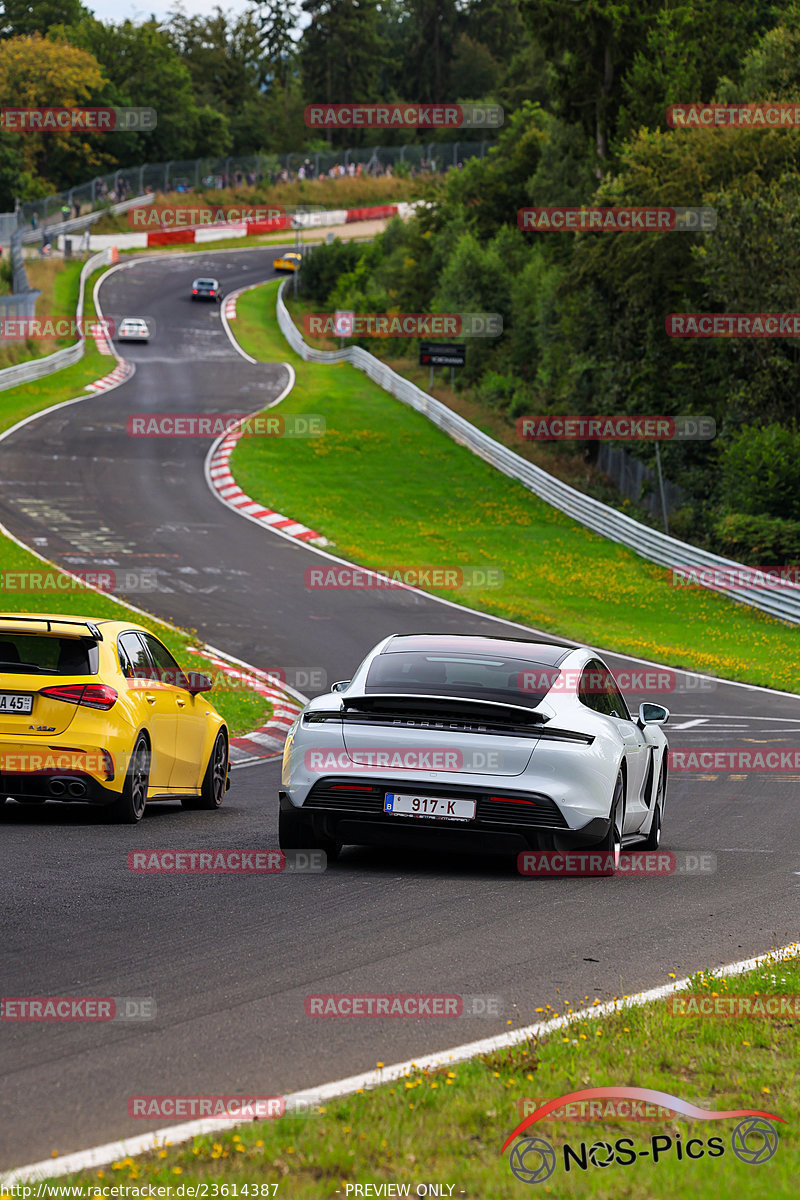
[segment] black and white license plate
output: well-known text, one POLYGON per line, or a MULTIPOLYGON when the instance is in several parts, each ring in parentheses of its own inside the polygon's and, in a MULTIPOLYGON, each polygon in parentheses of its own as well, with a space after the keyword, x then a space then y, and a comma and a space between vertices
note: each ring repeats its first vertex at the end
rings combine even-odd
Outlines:
POLYGON ((0 713, 10 713, 31 714, 33 705, 33 697, 31 694, 17 693, 0 693, 0 713))
POLYGON ((396 815, 423 817, 424 816, 448 819, 472 820, 475 816, 476 804, 475 800, 454 799, 407 794, 386 793, 384 804, 384 811, 396 815))

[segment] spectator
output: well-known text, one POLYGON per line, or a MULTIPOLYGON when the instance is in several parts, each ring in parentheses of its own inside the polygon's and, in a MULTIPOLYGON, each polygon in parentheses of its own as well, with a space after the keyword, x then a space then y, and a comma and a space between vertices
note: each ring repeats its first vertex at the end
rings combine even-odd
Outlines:
POLYGON ((65 203, 61 206, 62 221, 68 220, 70 213, 70 208, 69 204, 65 203))
POLYGON ((34 212, 31 218, 31 224, 32 230, 36 231, 38 227, 39 220, 38 213, 34 212))
POLYGON ((74 214, 76 218, 80 217, 81 213, 81 208, 80 201, 76 199, 74 203, 74 214))

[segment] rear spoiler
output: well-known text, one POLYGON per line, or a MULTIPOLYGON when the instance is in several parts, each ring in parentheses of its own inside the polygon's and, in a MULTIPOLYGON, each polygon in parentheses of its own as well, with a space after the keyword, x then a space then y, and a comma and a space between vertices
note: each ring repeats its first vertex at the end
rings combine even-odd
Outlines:
POLYGON ((499 717, 521 719, 534 723, 542 723, 550 718, 538 710, 541 700, 535 705, 516 705, 497 701, 465 697, 409 693, 373 693, 355 696, 341 695, 343 709, 366 711, 399 711, 407 708, 411 712, 421 713, 426 710, 430 712, 445 713, 449 711, 461 715, 469 714, 473 715, 484 714, 499 717))
MULTIPOLYGON (((84 621, 68 618, 54 618, 19 616, 12 614, 0 614, 0 631, 5 631, 6 622, 23 623, 29 624, 34 623, 47 625, 46 632, 51 633, 53 625, 75 627, 85 629, 96 641, 103 641, 103 636, 97 625, 91 621, 84 621)), ((8 630, 9 633, 15 630, 8 630)))

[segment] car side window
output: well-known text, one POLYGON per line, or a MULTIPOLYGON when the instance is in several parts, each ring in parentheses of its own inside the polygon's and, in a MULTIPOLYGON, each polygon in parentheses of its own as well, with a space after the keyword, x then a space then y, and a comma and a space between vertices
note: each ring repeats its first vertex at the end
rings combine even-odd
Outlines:
POLYGON ((606 684, 606 695, 611 715, 615 715, 622 719, 631 720, 631 716, 626 703, 613 678, 609 670, 605 670, 606 684))
POLYGON ((580 702, 596 712, 606 715, 610 715, 610 708, 606 694, 605 681, 606 672, 597 661, 593 660, 585 666, 581 675, 578 694, 580 702))
POLYGON ((622 719, 631 720, 629 710, 607 667, 598 660, 592 660, 583 670, 579 686, 579 700, 594 711, 609 716, 615 716, 622 719))
POLYGON ((154 674, 153 665, 146 648, 137 633, 133 632, 120 634, 118 641, 118 645, 121 667, 126 678, 130 678, 151 680, 154 674))
POLYGON ((187 681, 182 671, 174 658, 162 643, 151 634, 141 634, 142 639, 145 643, 156 666, 158 678, 165 683, 185 688, 187 687, 187 681))

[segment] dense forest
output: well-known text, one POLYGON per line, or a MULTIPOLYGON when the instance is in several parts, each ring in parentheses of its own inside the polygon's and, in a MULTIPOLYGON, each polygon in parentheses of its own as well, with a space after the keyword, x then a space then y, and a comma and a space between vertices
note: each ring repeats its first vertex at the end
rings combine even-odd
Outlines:
MULTIPOLYGON (((305 294, 330 309, 497 312, 503 315, 503 337, 472 341, 459 383, 512 421, 525 414, 709 414, 718 422, 714 443, 666 443, 662 452, 665 474, 688 498, 672 519, 671 532, 750 562, 800 562, 800 362, 793 338, 669 338, 664 321, 670 312, 794 312, 800 261, 800 129, 672 129, 666 122, 667 105, 684 102, 800 101, 800 4, 709 0, 309 0, 255 4, 242 15, 189 16, 177 6, 167 21, 101 23, 77 0, 6 0, 0 20, 0 105, 143 105, 158 110, 158 128, 146 134, 0 134, 0 209, 122 166, 207 155, 271 153, 413 140, 412 131, 317 131, 306 128, 303 109, 312 102, 489 101, 503 105, 506 119, 489 155, 451 171, 435 186, 435 201, 367 246, 338 244, 315 251, 304 274, 305 294), (525 205, 710 205, 718 215, 713 233, 522 233, 516 215, 525 205)), ((633 452, 651 464, 653 448, 643 443, 633 452)), ((453 137, 424 131, 419 140, 453 137)))

